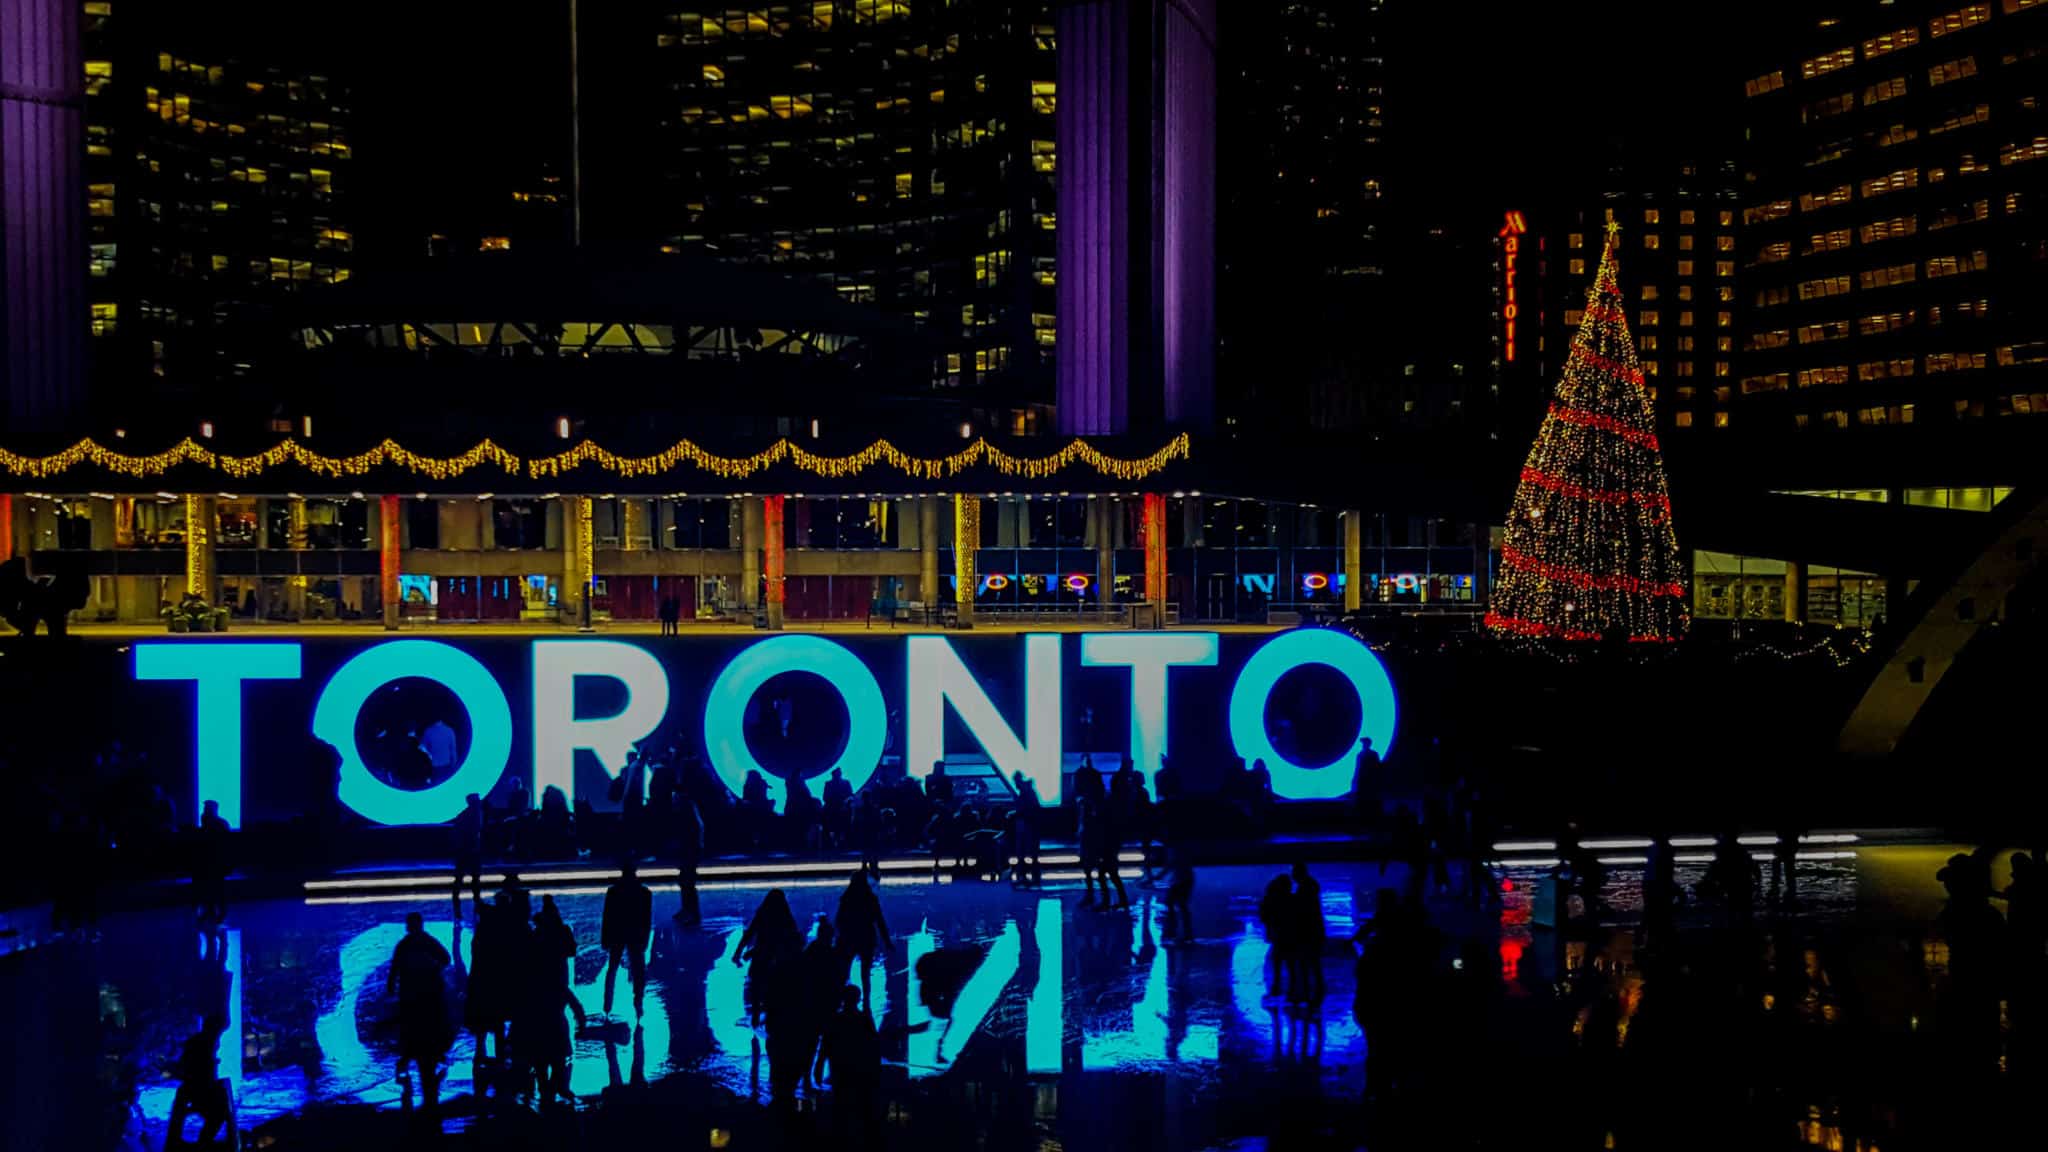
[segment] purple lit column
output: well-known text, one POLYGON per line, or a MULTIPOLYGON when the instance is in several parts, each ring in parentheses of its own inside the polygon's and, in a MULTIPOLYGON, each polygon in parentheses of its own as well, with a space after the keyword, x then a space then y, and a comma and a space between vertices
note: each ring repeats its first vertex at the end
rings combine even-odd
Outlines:
POLYGON ((1216 101, 1215 20, 1217 0, 1169 0, 1165 13, 1163 196, 1163 412, 1168 424, 1202 431, 1212 422, 1215 330, 1216 188, 1215 143, 1216 101))
POLYGON ((1056 197, 1057 221, 1056 272, 1058 424, 1064 435, 1103 435, 1121 433, 1127 428, 1131 330, 1128 287, 1143 265, 1133 261, 1130 232, 1132 38, 1130 0, 1089 0, 1057 10, 1056 197))
POLYGON ((1058 7, 1057 196, 1058 428, 1067 435, 1113 435, 1148 431, 1158 423, 1201 429, 1211 424, 1215 327, 1215 0, 1084 0, 1058 7))
POLYGON ((87 265, 83 228, 84 192, 82 185, 84 75, 80 34, 81 5, 75 0, 0 0, 0 381, 6 391, 5 427, 12 445, 57 432, 76 414, 82 389, 87 318, 83 283, 87 265))

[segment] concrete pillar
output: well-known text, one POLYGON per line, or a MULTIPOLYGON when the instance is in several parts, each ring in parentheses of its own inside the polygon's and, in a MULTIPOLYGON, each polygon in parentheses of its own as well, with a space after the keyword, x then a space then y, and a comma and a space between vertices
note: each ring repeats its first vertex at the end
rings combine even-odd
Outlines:
POLYGON ((185 592, 199 596, 212 605, 217 599, 215 541, 215 498, 189 493, 186 497, 186 569, 185 592))
POLYGON ((1114 607, 1115 552, 1116 529, 1118 524, 1117 508, 1111 496, 1099 495, 1091 499, 1091 517, 1097 561, 1095 580, 1097 606, 1106 610, 1114 607))
POLYGON ((958 493, 955 497, 954 536, 955 572, 957 581, 958 627, 969 628, 973 627, 975 593, 978 586, 976 555, 980 540, 981 498, 958 493))
POLYGON ((1787 623, 1801 623, 1805 617, 1806 581, 1806 564, 1795 561, 1787 561, 1785 569, 1784 618, 1787 623))
POLYGON ((918 599, 927 605, 927 612, 935 608, 940 589, 939 570, 939 497, 926 495, 920 498, 918 503, 920 568, 918 599))
POLYGON ((786 584, 785 532, 784 525, 785 497, 781 495, 769 495, 762 499, 763 572, 766 598, 767 625, 770 630, 781 630, 784 623, 786 584))
POLYGON ((1343 523, 1343 566, 1345 578, 1344 607, 1347 612, 1357 612, 1361 606, 1365 573, 1361 572, 1362 562, 1362 513, 1354 509, 1341 512, 1343 523))
POLYGON ((591 505, 588 497, 563 497, 561 505, 562 574, 558 594, 558 610, 562 618, 585 627, 589 625, 588 589, 591 576, 591 505))
POLYGON ((641 542, 644 537, 650 544, 654 535, 649 530, 649 522, 647 501, 639 498, 628 498, 621 503, 620 545, 623 551, 641 550, 645 545, 641 542))
POLYGON ((401 563, 400 525, 401 521, 401 498, 393 493, 381 496, 378 507, 378 536, 380 548, 380 598, 383 626, 388 631, 398 630, 400 617, 400 598, 399 579, 401 563))
POLYGON ((741 550, 740 605, 750 611, 760 607, 761 552, 763 536, 763 510, 761 497, 746 497, 739 504, 741 550))

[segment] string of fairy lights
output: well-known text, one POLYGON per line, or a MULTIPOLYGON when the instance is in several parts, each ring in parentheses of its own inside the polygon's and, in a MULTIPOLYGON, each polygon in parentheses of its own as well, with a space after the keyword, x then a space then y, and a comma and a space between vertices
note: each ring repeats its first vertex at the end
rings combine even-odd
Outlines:
POLYGON ((1015 456, 981 437, 951 455, 917 458, 883 439, 845 456, 829 456, 805 449, 784 438, 749 456, 723 456, 686 439, 650 456, 625 456, 586 440, 560 453, 524 460, 487 438, 454 457, 420 455, 389 439, 363 452, 345 456, 326 456, 291 438, 252 456, 217 452, 188 437, 162 452, 135 455, 117 451, 88 438, 51 455, 29 456, 0 448, 0 473, 46 480, 86 465, 132 479, 157 477, 184 466, 210 468, 238 480, 290 465, 322 477, 362 476, 379 467, 398 468, 432 480, 450 480, 479 469, 494 468, 506 474, 541 479, 561 477, 585 467, 595 467, 620 478, 648 478, 690 468, 728 480, 743 480, 783 464, 826 479, 854 477, 874 468, 888 468, 914 479, 947 479, 977 468, 990 468, 1005 476, 1044 480, 1076 466, 1125 482, 1145 479, 1190 456, 1191 440, 1184 432, 1145 457, 1113 457, 1079 437, 1047 456, 1015 456))
POLYGON ((1689 624, 1686 591, 1650 399, 1625 315, 1618 280, 1618 228, 1612 224, 1579 327, 1549 408, 1528 455, 1506 524, 1501 569, 1485 624, 1498 636, 1533 643, 1620 640, 1655 645, 1680 639, 1689 624))

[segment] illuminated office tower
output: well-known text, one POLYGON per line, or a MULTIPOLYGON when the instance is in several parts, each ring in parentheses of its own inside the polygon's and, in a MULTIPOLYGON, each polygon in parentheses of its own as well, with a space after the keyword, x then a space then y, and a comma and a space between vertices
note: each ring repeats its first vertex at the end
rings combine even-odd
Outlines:
POLYGON ((345 207, 350 165, 350 101, 347 82, 320 62, 329 40, 289 25, 286 13, 241 3, 196 7, 84 0, 84 157, 91 343, 95 386, 108 404, 122 410, 148 396, 168 403, 247 373, 256 353, 244 341, 260 327, 242 321, 304 286, 346 279, 355 242, 345 207))
POLYGON ((1800 8, 1797 28, 1766 37, 1774 54, 1746 80, 1746 118, 1756 178, 1743 200, 1742 367, 1736 420, 1777 431, 1911 424, 1979 437, 1988 418, 2048 413, 2048 344, 2039 325, 2048 297, 2048 231, 2041 191, 2048 176, 2048 4, 2037 0, 1990 0, 1972 4, 1902 0, 1894 5, 1831 5, 1820 18, 1800 8))
MULTIPOLYGON (((1051 3, 937 3, 930 0, 826 0, 745 10, 680 2, 623 34, 587 25, 585 46, 653 43, 647 62, 659 119, 651 148, 655 187, 628 213, 650 221, 652 241, 671 251, 704 246, 720 259, 768 266, 780 274, 827 284, 848 300, 916 321, 935 348, 930 378, 904 382, 911 388, 960 389, 960 400, 1005 434, 1043 431, 1054 345, 1055 121, 1054 29, 1051 3)), ((625 105, 624 88, 647 83, 583 70, 589 235, 605 226, 600 197, 634 195, 599 168, 616 148, 598 141, 620 118, 602 109, 625 105)))
MULTIPOLYGON (((1377 423, 1376 400, 1389 389, 1361 387, 1361 342, 1328 341, 1310 335, 1378 315, 1388 271, 1382 192, 1390 163, 1386 138, 1382 0, 1276 0, 1270 4, 1229 6, 1218 15, 1225 48, 1218 80, 1219 326, 1223 339, 1219 404, 1224 420, 1271 425, 1277 421, 1330 429, 1377 423)), ((1415 242, 1436 259, 1439 235, 1415 242)))
POLYGON ((1738 261, 1739 182, 1733 160, 1620 164, 1607 174, 1602 192, 1583 207, 1535 216, 1529 224, 1542 230, 1546 310, 1539 321, 1541 342, 1527 341, 1517 357, 1536 354, 1550 374, 1559 369, 1579 325, 1610 221, 1620 225, 1621 288, 1659 425, 1678 429, 1730 427, 1735 378, 1736 316, 1742 272, 1738 261))

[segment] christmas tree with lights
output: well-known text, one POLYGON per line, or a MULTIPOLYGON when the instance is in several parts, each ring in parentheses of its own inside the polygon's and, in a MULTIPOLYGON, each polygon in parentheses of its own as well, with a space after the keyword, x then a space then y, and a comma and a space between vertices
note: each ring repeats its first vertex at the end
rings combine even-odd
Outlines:
POLYGON ((1570 641, 1677 641, 1688 625, 1686 594, 1652 408, 1617 282, 1618 229, 1612 224, 1583 317, 1546 416, 1526 460, 1505 529, 1500 571, 1485 624, 1499 634, 1570 641))

